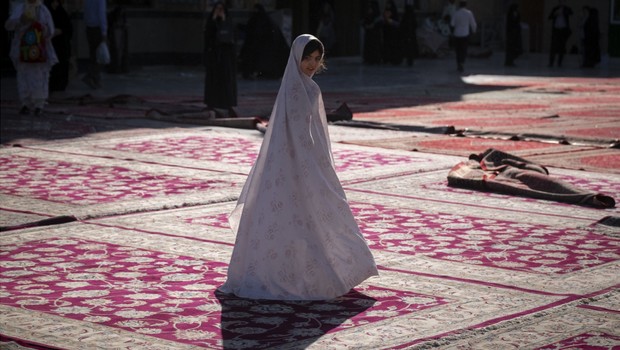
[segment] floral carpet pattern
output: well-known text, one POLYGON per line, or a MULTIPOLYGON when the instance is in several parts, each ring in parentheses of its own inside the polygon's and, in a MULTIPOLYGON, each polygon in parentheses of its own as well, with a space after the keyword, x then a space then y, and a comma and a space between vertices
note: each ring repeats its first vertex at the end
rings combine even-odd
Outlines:
MULTIPOLYGON (((595 224, 605 217, 620 217, 618 207, 604 210, 533 199, 447 187, 447 173, 462 157, 333 143, 335 162, 356 219, 381 272, 335 300, 294 302, 250 300, 219 293, 235 239, 226 221, 261 143, 259 133, 202 129, 125 137, 49 143, 1 150, 0 157, 0 211, 2 226, 62 215, 77 215, 78 221, 50 226, 13 229, 0 234, 0 347, 80 349, 91 348, 170 349, 418 349, 438 348, 614 349, 620 347, 620 227, 603 228, 595 224)), ((575 185, 617 196, 620 192, 620 175, 553 168, 551 174, 575 185)), ((335 139, 347 139, 335 128, 335 139)))

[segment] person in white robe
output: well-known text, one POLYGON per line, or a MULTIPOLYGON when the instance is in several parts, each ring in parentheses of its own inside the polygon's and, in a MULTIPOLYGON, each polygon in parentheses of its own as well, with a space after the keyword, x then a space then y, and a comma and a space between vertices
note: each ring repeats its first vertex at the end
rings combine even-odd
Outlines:
POLYGON ((34 110, 35 115, 41 114, 49 96, 48 84, 51 67, 59 61, 51 41, 55 28, 51 14, 47 8, 43 5, 41 0, 26 0, 25 2, 16 5, 11 15, 5 23, 5 30, 14 32, 9 54, 16 71, 18 95, 21 105, 20 114, 27 114, 34 110), (45 45, 44 62, 23 62, 21 50, 22 36, 30 29, 33 24, 38 22, 45 45))
POLYGON ((228 270, 226 282, 219 288, 221 292, 251 299, 290 300, 329 300, 343 295, 368 278, 379 274, 373 256, 355 220, 336 172, 332 154, 325 110, 320 89, 312 77, 323 65, 324 46, 315 36, 304 34, 294 39, 282 81, 258 157, 249 174, 235 208, 228 219, 236 239, 228 270))

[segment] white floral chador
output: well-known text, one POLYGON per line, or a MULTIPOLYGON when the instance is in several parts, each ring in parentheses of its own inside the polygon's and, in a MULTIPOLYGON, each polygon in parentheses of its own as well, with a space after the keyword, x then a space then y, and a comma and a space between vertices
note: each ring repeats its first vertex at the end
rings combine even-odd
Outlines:
POLYGON ((328 300, 345 294, 352 288, 369 277, 378 274, 374 259, 355 221, 334 167, 324 106, 319 86, 299 69, 304 48, 309 41, 316 38, 310 35, 300 35, 293 43, 287 65, 260 152, 244 186, 236 207, 229 219, 232 229, 238 234, 229 267, 227 280, 219 291, 253 299, 293 300, 328 300))

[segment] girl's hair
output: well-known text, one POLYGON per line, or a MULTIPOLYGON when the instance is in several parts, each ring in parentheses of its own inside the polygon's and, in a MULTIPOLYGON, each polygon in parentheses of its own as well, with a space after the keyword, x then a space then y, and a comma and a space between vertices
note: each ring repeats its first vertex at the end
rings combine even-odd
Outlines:
POLYGON ((317 73, 319 73, 326 69, 325 63, 323 58, 324 56, 324 48, 321 42, 317 40, 313 39, 308 42, 304 48, 304 50, 302 56, 302 60, 308 57, 314 52, 318 50, 321 56, 321 60, 320 65, 317 70, 317 73))

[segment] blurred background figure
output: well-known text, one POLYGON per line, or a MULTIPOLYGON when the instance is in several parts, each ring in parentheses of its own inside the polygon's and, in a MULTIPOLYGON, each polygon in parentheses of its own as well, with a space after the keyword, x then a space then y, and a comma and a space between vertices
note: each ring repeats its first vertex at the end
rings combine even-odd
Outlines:
POLYGON ((521 19, 517 4, 515 3, 510 5, 506 18, 505 39, 505 66, 511 67, 515 66, 514 61, 522 54, 523 50, 521 34, 521 19))
POLYGON ((106 0, 84 0, 83 8, 84 14, 84 23, 86 27, 86 34, 89 50, 89 65, 88 70, 82 81, 93 89, 102 87, 101 78, 101 73, 102 67, 97 61, 97 49, 99 45, 107 41, 107 33, 108 29, 107 16, 107 5, 106 0))
POLYGON ((398 65, 402 63, 403 57, 403 44, 400 26, 401 25, 397 7, 394 0, 388 0, 385 5, 382 18, 383 43, 382 50, 382 61, 389 64, 398 65))
POLYGON ((53 46, 58 58, 58 63, 52 67, 49 80, 49 91, 64 91, 68 85, 71 55, 71 40, 73 33, 73 29, 70 17, 63 6, 62 0, 46 0, 45 4, 51 14, 54 23, 55 29, 52 39, 53 46))
POLYGON ((565 0, 559 0, 558 5, 553 8, 548 18, 552 23, 552 27, 551 44, 549 60, 549 67, 554 66, 556 55, 558 59, 557 63, 558 67, 561 67, 564 55, 566 51, 566 44, 571 34, 570 23, 570 17, 573 13, 572 9, 565 5, 565 0))
POLYGON ((208 108, 216 111, 216 115, 231 116, 235 116, 234 110, 231 108, 237 105, 237 84, 236 79, 237 71, 236 64, 235 35, 233 22, 223 1, 216 1, 212 10, 206 21, 204 36, 204 53, 205 77, 204 102, 208 108))
POLYGON ((365 15, 362 20, 362 26, 364 35, 363 40, 363 51, 362 56, 364 64, 377 64, 381 63, 382 32, 381 27, 381 18, 380 7, 378 1, 374 0, 369 2, 365 15))
POLYGON ((332 55, 335 49, 337 42, 335 27, 335 15, 331 5, 329 2, 325 2, 322 7, 322 11, 318 26, 316 31, 318 39, 323 43, 326 56, 332 55))
POLYGON ((255 4, 253 13, 244 28, 245 36, 239 56, 240 60, 240 69, 244 79, 269 78, 278 78, 282 76, 287 62, 289 52, 289 48, 285 38, 277 24, 270 17, 262 4, 255 4))
POLYGON ((454 14, 458 8, 455 2, 457 0, 449 0, 444 6, 443 11, 442 9, 442 14, 438 22, 438 26, 440 27, 440 30, 445 36, 449 38, 449 47, 452 48, 454 47, 454 40, 453 36, 449 34, 451 19, 454 14), (446 30, 448 31, 446 34, 446 30))
POLYGON ((9 55, 16 70, 17 86, 19 99, 21 104, 20 114, 27 115, 32 109, 37 116, 42 115, 49 93, 49 76, 51 68, 58 60, 51 39, 55 29, 52 17, 48 9, 42 4, 41 0, 28 0, 17 5, 12 13, 5 23, 5 30, 14 32, 9 55))
POLYGON ((462 73, 464 70, 464 65, 467 55, 470 36, 476 32, 477 26, 473 13, 467 9, 467 1, 461 0, 459 2, 459 9, 454 14, 451 21, 451 24, 454 29, 453 32, 455 49, 456 53, 457 70, 462 73))
POLYGON ((408 66, 412 66, 414 59, 418 57, 417 27, 416 13, 415 15, 413 0, 406 0, 401 25, 402 36, 404 52, 404 57, 408 66))
POLYGON ((582 37, 582 68, 591 68, 598 64, 601 60, 601 53, 599 41, 600 39, 600 33, 599 26, 598 11, 595 7, 585 6, 583 8, 582 37))

